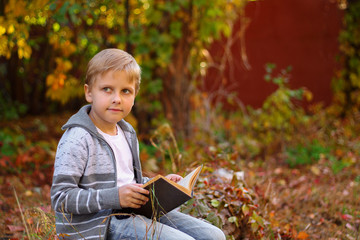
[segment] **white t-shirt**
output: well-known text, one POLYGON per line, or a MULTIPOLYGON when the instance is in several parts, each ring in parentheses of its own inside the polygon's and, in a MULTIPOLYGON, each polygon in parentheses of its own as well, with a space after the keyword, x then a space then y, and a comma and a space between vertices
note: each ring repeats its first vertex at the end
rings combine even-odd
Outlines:
POLYGON ((99 132, 105 139, 111 147, 115 155, 116 162, 117 178, 117 186, 119 187, 125 184, 132 183, 136 182, 134 173, 133 168, 133 160, 131 151, 122 129, 117 125, 117 135, 112 136, 103 132, 98 128, 97 129, 99 132))

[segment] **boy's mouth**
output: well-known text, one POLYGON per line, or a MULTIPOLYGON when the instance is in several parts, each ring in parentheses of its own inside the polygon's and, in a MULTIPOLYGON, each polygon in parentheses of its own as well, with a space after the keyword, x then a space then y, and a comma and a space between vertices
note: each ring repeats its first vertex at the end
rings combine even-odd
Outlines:
POLYGON ((110 108, 107 110, 115 112, 120 112, 123 110, 114 108, 110 108))

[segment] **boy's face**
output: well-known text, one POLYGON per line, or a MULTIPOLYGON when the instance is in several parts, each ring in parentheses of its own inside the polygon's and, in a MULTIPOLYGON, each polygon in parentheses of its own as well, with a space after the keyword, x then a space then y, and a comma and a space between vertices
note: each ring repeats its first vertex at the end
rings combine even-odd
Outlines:
POLYGON ((135 81, 130 81, 125 71, 108 71, 107 73, 98 76, 91 86, 85 85, 84 87, 86 100, 93 105, 89 114, 89 115, 96 126, 104 132, 112 135, 116 134, 116 123, 126 117, 130 112, 134 103, 135 97, 135 81))

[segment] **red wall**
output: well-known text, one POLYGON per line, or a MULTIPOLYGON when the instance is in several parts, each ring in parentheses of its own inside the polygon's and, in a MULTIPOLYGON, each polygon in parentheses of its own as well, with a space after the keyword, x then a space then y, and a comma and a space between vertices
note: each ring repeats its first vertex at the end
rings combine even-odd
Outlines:
MULTIPOLYGON (((261 106, 264 99, 276 89, 274 85, 264 81, 265 70, 264 65, 270 62, 278 65, 274 72, 292 65, 290 84, 291 88, 306 87, 314 94, 314 101, 329 104, 332 97, 331 80, 337 67, 336 57, 339 53, 338 48, 338 36, 342 23, 343 11, 338 8, 336 1, 332 0, 260 0, 248 3, 245 10, 247 16, 251 21, 245 33, 245 47, 251 70, 246 70, 240 56, 240 41, 235 42, 231 49, 233 60, 227 68, 226 73, 226 78, 222 80, 222 84, 229 90, 237 91, 240 99, 243 103, 257 107, 261 106)), ((219 88, 216 69, 212 68, 206 78, 206 90, 215 91, 219 88)), ((214 44, 212 54, 215 58, 222 51, 224 42, 214 44)), ((240 24, 235 26, 238 30, 240 24)))

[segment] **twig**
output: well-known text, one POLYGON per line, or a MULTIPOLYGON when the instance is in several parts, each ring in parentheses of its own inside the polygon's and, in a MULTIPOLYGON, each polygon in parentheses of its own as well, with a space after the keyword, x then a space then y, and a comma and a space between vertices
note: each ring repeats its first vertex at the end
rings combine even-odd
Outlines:
POLYGON ((22 210, 19 202, 15 188, 16 187, 13 187, 14 193, 17 203, 18 207, 20 211, 22 220, 25 227, 26 232, 29 240, 31 240, 31 239, 27 226, 22 210))

